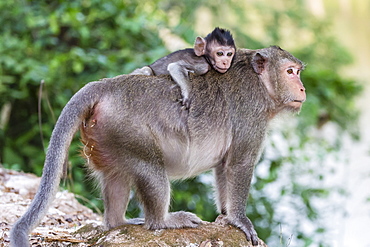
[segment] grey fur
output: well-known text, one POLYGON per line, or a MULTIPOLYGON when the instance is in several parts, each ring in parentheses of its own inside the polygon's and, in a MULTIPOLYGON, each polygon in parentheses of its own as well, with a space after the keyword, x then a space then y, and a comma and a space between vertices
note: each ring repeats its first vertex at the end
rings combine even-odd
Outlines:
POLYGON ((225 73, 231 65, 236 49, 232 34, 227 30, 216 27, 206 38, 197 37, 194 45, 194 49, 185 49, 177 51, 159 59, 150 65, 139 68, 130 73, 132 75, 170 75, 180 88, 182 96, 181 100, 186 109, 188 109, 190 105, 189 97, 192 85, 189 77, 189 73, 193 73, 196 75, 202 75, 208 72, 212 67, 221 73, 225 73), (219 51, 223 55, 217 55, 219 51))
POLYGON ((234 64, 226 74, 220 74, 213 70, 203 76, 190 76, 194 83, 192 94, 192 103, 188 111, 183 111, 177 104, 173 104, 180 94, 179 88, 175 87, 169 76, 145 77, 147 76, 124 75, 89 83, 73 96, 62 111, 53 132, 46 157, 44 171, 39 189, 27 212, 14 225, 11 232, 11 247, 29 247, 28 235, 44 216, 58 189, 64 161, 71 141, 74 134, 80 125, 91 169, 100 182, 105 206, 104 222, 107 229, 134 222, 124 218, 130 191, 133 186, 143 202, 145 217, 145 227, 151 229, 197 227, 202 221, 192 213, 184 212, 169 213, 170 195, 169 178, 188 178, 210 169, 215 169, 218 194, 218 207, 223 215, 222 221, 239 227, 254 245, 258 245, 258 238, 252 224, 244 213, 255 163, 259 158, 268 123, 271 118, 284 109, 297 112, 305 98, 303 85, 296 78, 290 82, 282 67, 290 64, 301 69, 303 64, 287 52, 275 47, 258 50, 238 50, 234 64), (258 59, 261 70, 255 70, 256 57, 258 59))

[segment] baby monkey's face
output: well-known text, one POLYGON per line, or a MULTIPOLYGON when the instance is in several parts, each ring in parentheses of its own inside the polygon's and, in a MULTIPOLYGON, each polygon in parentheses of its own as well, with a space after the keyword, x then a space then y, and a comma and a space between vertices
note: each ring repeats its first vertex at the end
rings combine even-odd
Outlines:
POLYGON ((212 44, 210 48, 210 58, 212 67, 217 71, 221 73, 225 73, 230 67, 235 53, 235 48, 231 46, 224 46, 216 44, 212 44))

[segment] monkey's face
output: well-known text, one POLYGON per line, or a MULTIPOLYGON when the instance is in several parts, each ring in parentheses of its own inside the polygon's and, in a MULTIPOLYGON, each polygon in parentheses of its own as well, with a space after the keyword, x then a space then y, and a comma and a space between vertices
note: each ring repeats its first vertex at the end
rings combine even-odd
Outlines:
POLYGON ((282 78, 285 83, 284 83, 288 90, 283 90, 288 93, 284 96, 284 103, 290 108, 297 109, 295 110, 299 111, 302 105, 302 103, 306 100, 306 96, 305 89, 302 82, 301 81, 300 77, 300 73, 302 70, 302 66, 296 63, 292 62, 286 62, 282 64, 281 69, 282 69, 281 74, 283 78, 282 78))
POLYGON ((225 46, 214 44, 212 44, 209 50, 209 56, 211 64, 212 67, 217 71, 221 73, 225 73, 230 67, 235 53, 235 48, 231 46, 225 46))

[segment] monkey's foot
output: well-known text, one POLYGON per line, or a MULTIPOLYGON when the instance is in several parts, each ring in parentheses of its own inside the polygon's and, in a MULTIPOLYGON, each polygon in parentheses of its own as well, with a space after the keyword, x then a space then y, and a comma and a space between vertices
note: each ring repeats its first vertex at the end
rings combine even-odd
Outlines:
POLYGON ((153 73, 152 69, 148 66, 144 66, 142 69, 142 73, 145 75, 149 75, 147 76, 153 75, 153 73))
POLYGON ((194 214, 188 212, 181 211, 177 212, 169 213, 166 218, 164 222, 157 222, 149 223, 151 222, 146 222, 146 227, 151 230, 164 229, 186 228, 194 228, 200 226, 198 225, 202 223, 202 220, 194 214))
POLYGON ((153 73, 152 69, 148 66, 144 66, 144 67, 136 69, 132 72, 131 71, 130 75, 145 75, 149 76, 154 74, 153 73))
POLYGON ((233 218, 226 215, 220 215, 216 218, 215 222, 222 225, 230 224, 242 230, 246 236, 247 240, 251 242, 252 242, 253 246, 257 246, 259 241, 256 231, 254 229, 253 225, 250 220, 246 216, 239 218, 233 218))
POLYGON ((143 218, 134 218, 132 219, 128 219, 126 222, 126 224, 139 225, 144 225, 145 221, 145 219, 143 218))

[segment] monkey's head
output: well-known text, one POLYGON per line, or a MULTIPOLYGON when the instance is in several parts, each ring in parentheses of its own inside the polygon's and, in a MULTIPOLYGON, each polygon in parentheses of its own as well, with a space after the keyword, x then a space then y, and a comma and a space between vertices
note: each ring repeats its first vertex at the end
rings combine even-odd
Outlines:
POLYGON ((197 56, 202 56, 204 55, 208 63, 217 71, 221 73, 225 73, 230 67, 235 54, 236 48, 233 37, 229 31, 224 29, 221 29, 217 27, 209 34, 205 38, 197 37, 195 43, 194 47, 194 51, 197 56))
POLYGON ((254 70, 259 76, 266 88, 270 96, 280 105, 284 108, 291 110, 295 112, 299 112, 303 103, 306 99, 305 89, 301 81, 300 76, 301 71, 304 70, 304 64, 292 55, 279 47, 275 46, 270 47, 255 51, 257 52, 253 55, 251 62, 254 70))

